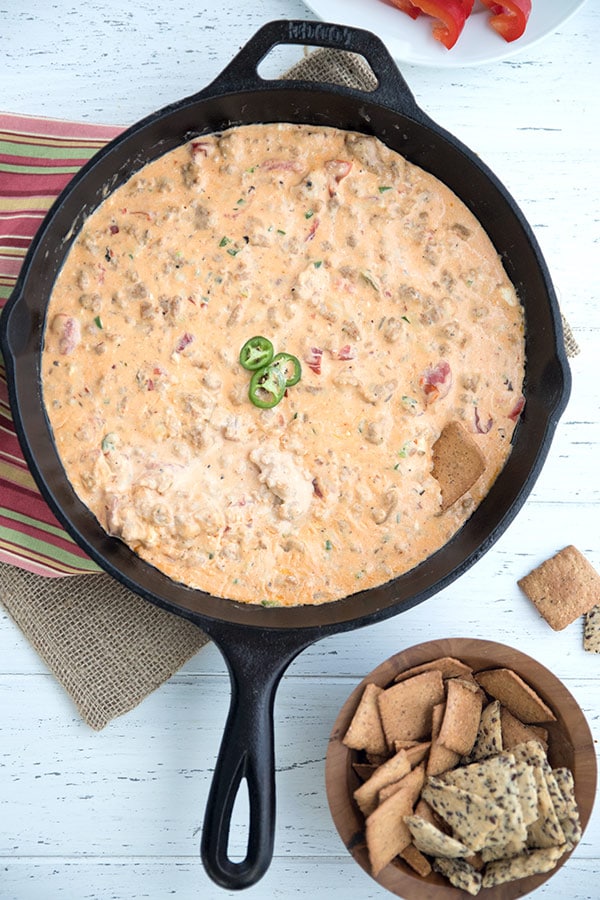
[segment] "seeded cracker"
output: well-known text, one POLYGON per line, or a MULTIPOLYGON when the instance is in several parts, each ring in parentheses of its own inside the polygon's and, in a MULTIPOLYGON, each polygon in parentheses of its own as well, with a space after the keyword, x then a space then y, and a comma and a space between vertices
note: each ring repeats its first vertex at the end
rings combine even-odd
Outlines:
POLYGON ((554 630, 562 630, 578 618, 600 603, 600 576, 586 558, 574 546, 569 545, 518 581, 519 586, 535 605, 538 611, 554 630))
POLYGON ((494 700, 483 709, 480 719, 477 736, 473 747, 466 760, 468 762, 482 760, 494 756, 503 750, 501 719, 501 707, 499 701, 494 700))
POLYGON ((502 812, 497 825, 486 838, 486 845, 481 849, 483 860, 500 858, 508 853, 515 854, 524 849, 527 832, 517 791, 518 787, 515 781, 515 760, 513 755, 507 753, 459 768, 445 774, 440 780, 471 792, 499 807, 502 812))
POLYGON ((358 706, 343 741, 346 746, 353 749, 363 750, 375 754, 386 754, 388 750, 379 714, 377 697, 384 690, 376 684, 369 683, 365 687, 358 706))
POLYGON ((600 605, 596 605, 585 614, 583 646, 585 651, 593 653, 600 653, 600 605))
POLYGON ((415 846, 422 852, 432 856, 439 856, 447 858, 468 857, 472 851, 463 843, 443 832, 434 825, 417 815, 411 815, 405 817, 405 822, 409 829, 415 846))
POLYGON ((574 780, 572 772, 567 767, 561 767, 553 770, 553 772, 558 786, 562 794, 565 804, 565 812, 559 819, 565 838, 570 845, 575 846, 580 840, 582 835, 582 831, 577 804, 575 796, 574 780))
POLYGON ((482 885, 482 876, 477 870, 464 859, 450 859, 436 858, 433 862, 433 866, 434 870, 446 877, 454 887, 465 891, 474 896, 478 894, 482 885))
POLYGON ((485 846, 489 835, 498 825, 502 818, 502 810, 498 805, 454 785, 446 784, 436 777, 429 777, 422 793, 423 797, 448 824, 452 828, 453 836, 465 844, 473 852, 478 852, 485 846))
POLYGON ((534 766, 524 761, 520 760, 515 762, 514 773, 514 781, 517 791, 522 812, 523 822, 527 826, 536 821, 538 816, 537 789, 536 781, 534 775, 534 766))
POLYGON ((555 721, 556 717, 551 710, 529 685, 513 670, 504 668, 485 670, 475 674, 476 680, 488 694, 497 699, 518 719, 527 724, 555 721))
POLYGON ((531 848, 547 848, 561 845, 566 842, 565 836, 556 813, 542 768, 535 766, 534 770, 537 792, 538 818, 528 826, 527 846, 531 848))
POLYGON ((508 860, 499 860, 488 864, 485 871, 482 884, 484 888, 497 886, 506 882, 533 875, 546 873, 552 869, 567 849, 566 845, 561 846, 535 850, 518 856, 508 860))
POLYGON ((389 746, 393 746, 395 740, 420 740, 428 737, 431 723, 431 712, 434 705, 443 701, 445 696, 443 679, 439 671, 431 670, 389 687, 378 696, 378 704, 385 735, 389 746))

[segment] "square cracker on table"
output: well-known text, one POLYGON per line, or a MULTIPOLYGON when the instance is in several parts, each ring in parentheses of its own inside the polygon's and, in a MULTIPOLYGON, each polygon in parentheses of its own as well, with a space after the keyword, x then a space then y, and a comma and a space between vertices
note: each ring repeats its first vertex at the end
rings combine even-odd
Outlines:
POLYGON ((432 475, 439 482, 442 499, 441 508, 443 512, 450 507, 472 487, 485 470, 485 457, 476 442, 457 421, 451 421, 445 425, 432 448, 432 475))
POLYGON ((593 653, 600 653, 600 604, 594 606, 586 612, 584 626, 583 647, 585 651, 593 653))
POLYGON ((571 544, 542 563, 527 575, 518 580, 518 584, 535 606, 540 614, 554 630, 562 630, 578 618, 600 603, 600 575, 582 553, 571 544))
POLYGON ((527 724, 535 724, 557 720, 555 715, 542 699, 514 670, 506 668, 498 668, 481 671, 475 674, 475 679, 489 695, 498 700, 520 721, 527 724))

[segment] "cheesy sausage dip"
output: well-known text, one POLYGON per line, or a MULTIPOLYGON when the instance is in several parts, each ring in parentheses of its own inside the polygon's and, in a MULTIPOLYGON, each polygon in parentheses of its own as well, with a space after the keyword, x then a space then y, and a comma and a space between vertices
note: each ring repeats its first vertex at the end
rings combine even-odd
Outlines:
POLYGON ((320 604, 385 582, 415 566, 447 542, 485 496, 508 457, 513 430, 523 405, 524 320, 522 307, 490 241, 475 218, 447 187, 372 137, 325 127, 275 124, 240 127, 194 140, 149 164, 108 197, 86 221, 58 277, 47 311, 42 379, 44 399, 60 457, 74 489, 106 530, 172 579, 225 598, 264 605, 320 604), (458 422, 484 455, 484 471, 467 493, 445 510, 439 483, 432 473, 432 447, 449 422, 458 422), (252 395, 253 372, 240 363, 240 350, 255 337, 244 354, 263 374, 258 394, 252 395), (272 353, 295 358, 291 366, 267 365, 272 353))

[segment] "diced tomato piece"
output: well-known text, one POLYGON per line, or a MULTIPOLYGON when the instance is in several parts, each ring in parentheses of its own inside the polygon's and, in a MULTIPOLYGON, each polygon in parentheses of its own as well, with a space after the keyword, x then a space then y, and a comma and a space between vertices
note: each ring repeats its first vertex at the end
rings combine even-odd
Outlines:
POLYGON ((348 175, 352 167, 352 162, 344 160, 337 160, 330 160, 325 163, 325 169, 329 177, 328 191, 330 196, 334 196, 336 192, 336 187, 340 182, 344 178, 348 175))
POLYGON ((305 357, 305 361, 308 367, 316 374, 321 374, 321 365, 323 353, 323 349, 316 347, 311 347, 305 357))
POLYGON ((420 384, 424 391, 426 403, 429 404, 439 399, 443 399, 448 393, 452 384, 452 373, 449 363, 445 360, 441 360, 436 366, 427 368, 420 379, 420 384))
POLYGON ((520 415, 525 405, 525 399, 522 394, 509 413, 508 416, 511 420, 516 422, 520 415))
POLYGON ((356 352, 355 348, 348 344, 343 346, 337 353, 337 358, 340 360, 345 361, 354 359, 356 356, 356 352))
POLYGON ((179 339, 175 347, 175 352, 180 353, 194 340, 194 336, 188 332, 185 332, 179 339))

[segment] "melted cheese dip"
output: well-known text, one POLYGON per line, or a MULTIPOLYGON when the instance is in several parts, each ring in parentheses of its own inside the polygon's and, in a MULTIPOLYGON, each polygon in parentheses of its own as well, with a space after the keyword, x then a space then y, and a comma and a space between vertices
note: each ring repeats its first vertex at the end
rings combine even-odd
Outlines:
POLYGON ((225 598, 267 605, 319 604, 380 584, 412 568, 449 540, 489 490, 509 455, 511 436, 523 402, 524 338, 523 310, 491 243, 476 219, 447 187, 371 137, 327 128, 288 124, 247 126, 195 140, 151 163, 113 193, 86 221, 59 275, 48 308, 43 357, 43 395, 59 454, 74 489, 106 530, 174 580, 225 598), (446 423, 455 420, 471 433, 485 457, 487 468, 470 491, 442 514, 440 486, 432 475, 432 447, 446 423), (241 345, 257 334, 270 338, 276 351, 294 354, 302 363, 302 378, 272 410, 255 408, 248 396, 249 375, 238 362, 241 345))

